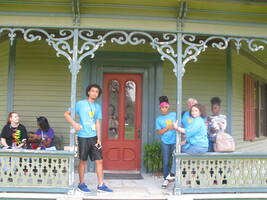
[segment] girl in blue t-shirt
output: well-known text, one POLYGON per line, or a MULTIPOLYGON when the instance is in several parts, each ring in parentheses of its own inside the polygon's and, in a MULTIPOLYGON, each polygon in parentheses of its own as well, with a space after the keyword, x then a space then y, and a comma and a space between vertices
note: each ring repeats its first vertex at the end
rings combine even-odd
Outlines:
POLYGON ((176 119, 176 113, 174 112, 169 112, 169 109, 170 105, 168 101, 168 97, 166 96, 160 96, 159 99, 161 115, 156 118, 156 131, 161 137, 161 147, 163 158, 163 173, 164 181, 162 185, 162 188, 167 188, 167 186, 169 182, 166 178, 168 176, 169 172, 169 163, 171 156, 171 155, 175 148, 176 140, 176 131, 174 128, 173 124, 175 123, 176 119))
POLYGON ((191 108, 190 112, 191 118, 192 116, 192 121, 190 126, 186 128, 178 127, 177 127, 175 123, 175 128, 181 133, 186 135, 186 143, 181 146, 181 152, 191 154, 199 154, 204 153, 208 151, 208 142, 207 131, 207 127, 205 123, 205 107, 200 104, 196 104, 191 108))

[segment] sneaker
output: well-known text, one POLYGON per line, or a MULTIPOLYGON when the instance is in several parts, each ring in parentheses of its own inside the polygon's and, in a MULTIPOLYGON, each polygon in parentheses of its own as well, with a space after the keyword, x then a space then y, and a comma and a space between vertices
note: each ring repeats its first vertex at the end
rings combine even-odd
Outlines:
POLYGON ((103 183, 102 186, 97 185, 99 186, 97 186, 97 191, 100 192, 113 192, 113 190, 108 187, 103 183))
POLYGON ((91 191, 90 190, 85 183, 82 183, 78 185, 78 190, 85 193, 90 193, 91 191))
POLYGON ((170 181, 170 182, 175 180, 175 175, 171 173, 166 177, 166 180, 170 181))
POLYGON ((165 179, 162 184, 161 187, 162 189, 166 189, 169 182, 169 181, 165 179))

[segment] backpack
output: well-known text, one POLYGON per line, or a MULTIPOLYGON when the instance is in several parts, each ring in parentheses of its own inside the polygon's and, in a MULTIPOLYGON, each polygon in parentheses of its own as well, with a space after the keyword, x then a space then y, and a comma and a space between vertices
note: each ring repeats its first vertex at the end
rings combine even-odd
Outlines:
POLYGON ((222 132, 221 133, 217 133, 216 138, 216 140, 214 144, 214 151, 217 152, 234 152, 235 150, 235 143, 233 138, 230 134, 222 132))

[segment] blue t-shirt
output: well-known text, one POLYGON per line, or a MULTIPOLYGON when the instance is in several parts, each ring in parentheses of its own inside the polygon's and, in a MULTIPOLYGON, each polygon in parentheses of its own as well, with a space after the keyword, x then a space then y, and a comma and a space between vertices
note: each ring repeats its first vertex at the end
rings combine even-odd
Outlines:
POLYGON ((81 130, 78 131, 78 137, 88 138, 93 137, 94 137, 97 135, 96 130, 96 120, 102 119, 102 113, 101 108, 99 104, 95 102, 94 103, 90 103, 86 98, 85 100, 81 100, 76 103, 76 112, 80 117, 80 123, 82 127, 81 130))
POLYGON ((185 145, 187 146, 183 147, 186 149, 190 147, 190 146, 203 147, 208 147, 208 146, 207 127, 205 123, 205 119, 201 118, 203 117, 198 116, 198 117, 193 118, 192 125, 191 125, 187 128, 185 128, 186 140, 187 143, 185 145))
POLYGON ((183 114, 182 119, 182 126, 183 128, 187 128, 191 126, 193 121, 193 117, 190 115, 190 111, 187 111, 183 114))
MULTIPOLYGON (((175 123, 176 119, 176 113, 174 112, 170 112, 169 114, 165 115, 161 115, 156 118, 156 130, 159 130, 167 127, 167 125, 171 125, 175 123)), ((176 131, 174 128, 173 130, 169 130, 163 134, 161 136, 161 141, 165 144, 175 144, 176 142, 176 131)))

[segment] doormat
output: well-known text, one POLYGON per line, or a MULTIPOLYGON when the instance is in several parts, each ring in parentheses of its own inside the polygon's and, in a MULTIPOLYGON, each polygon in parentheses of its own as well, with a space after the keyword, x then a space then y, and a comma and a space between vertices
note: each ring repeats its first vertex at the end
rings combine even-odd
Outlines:
POLYGON ((136 179, 143 179, 142 175, 139 173, 104 173, 104 179, 127 179, 131 180, 136 179))

